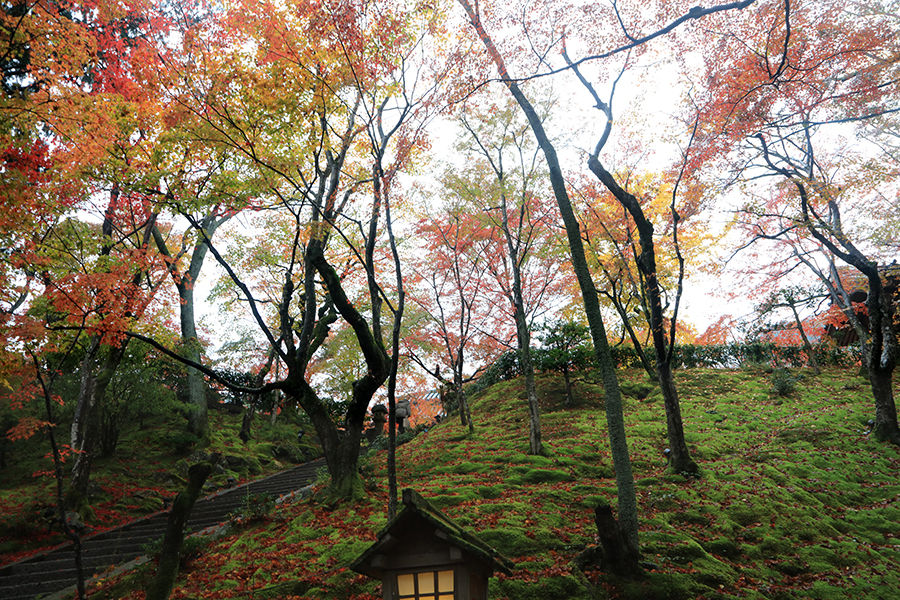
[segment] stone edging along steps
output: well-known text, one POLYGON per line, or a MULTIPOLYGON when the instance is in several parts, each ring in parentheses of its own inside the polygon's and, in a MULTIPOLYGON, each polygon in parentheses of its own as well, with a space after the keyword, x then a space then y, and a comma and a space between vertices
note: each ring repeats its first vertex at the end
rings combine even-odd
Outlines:
MULTIPOLYGON (((76 584, 75 563, 71 544, 67 544, 0 568, 0 597, 4 600, 32 600, 42 598, 60 597, 73 591, 76 584)), ((317 470, 325 465, 324 459, 318 459, 255 481, 214 493, 198 500, 194 506, 188 524, 191 531, 198 532, 225 522, 230 514, 239 508, 244 497, 249 494, 268 493, 280 497, 299 490, 315 480, 317 470)), ((133 561, 142 555, 142 547, 151 540, 160 538, 164 533, 168 516, 168 511, 157 513, 114 529, 82 538, 83 565, 86 580, 115 566, 133 561)))

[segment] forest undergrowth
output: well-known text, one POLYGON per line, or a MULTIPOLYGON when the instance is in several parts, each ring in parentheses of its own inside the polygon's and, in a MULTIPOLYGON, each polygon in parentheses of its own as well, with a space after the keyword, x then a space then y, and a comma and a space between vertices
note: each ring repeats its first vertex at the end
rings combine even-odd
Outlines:
MULTIPOLYGON (((616 503, 601 387, 584 380, 576 385, 576 408, 566 409, 562 377, 543 375, 538 378, 546 456, 528 456, 528 407, 522 381, 501 382, 473 398, 474 437, 454 417, 398 448, 399 487, 410 487, 516 564, 513 575, 492 578, 489 596, 495 600, 559 600, 597 598, 683 599, 896 598, 900 583, 900 448, 876 441, 867 434, 872 402, 868 383, 848 369, 829 369, 819 376, 796 370, 792 390, 774 383, 772 370, 754 368, 734 371, 694 369, 676 372, 688 444, 703 473, 695 479, 666 471, 664 409, 658 389, 641 371, 621 372, 630 448, 636 479, 641 522, 640 539, 647 575, 642 581, 617 581, 598 571, 577 572, 571 561, 587 545, 596 543, 592 508, 600 502, 616 503)), ((369 495, 363 503, 326 506, 319 495, 280 505, 269 514, 239 521, 231 531, 185 561, 172 598, 317 598, 359 600, 380 599, 380 585, 346 568, 373 540, 386 521, 386 457, 384 451, 368 456, 361 465, 369 495)), ((154 569, 151 562, 126 575, 107 579, 93 587, 91 598, 139 599, 154 569)))
MULTIPOLYGON (((210 440, 207 447, 200 449, 195 439, 161 416, 150 419, 145 424, 123 430, 115 454, 95 459, 90 491, 92 503, 89 514, 85 516, 86 534, 101 532, 163 510, 167 499, 171 499, 183 489, 188 466, 195 451, 219 452, 228 458, 209 480, 207 491, 237 485, 291 467, 291 462, 304 462, 304 456, 296 443, 297 426, 284 423, 269 424, 265 417, 256 419, 252 427, 252 438, 246 443, 239 439, 242 415, 210 410, 210 440)), ((59 526, 50 527, 50 520, 44 514, 55 504, 55 487, 48 443, 42 434, 11 447, 7 466, 0 473, 0 566, 67 542, 59 526)), ((311 456, 321 455, 317 448, 308 442, 301 447, 311 456)))

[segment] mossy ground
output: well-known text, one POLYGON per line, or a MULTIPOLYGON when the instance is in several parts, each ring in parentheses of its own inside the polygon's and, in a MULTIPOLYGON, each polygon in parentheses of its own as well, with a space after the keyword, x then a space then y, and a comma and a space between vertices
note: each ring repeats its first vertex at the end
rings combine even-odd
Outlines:
MULTIPOLYGON (((872 412, 871 392, 851 371, 830 370, 817 377, 806 373, 793 397, 772 396, 768 375, 761 371, 688 370, 676 373, 689 447, 703 471, 699 480, 668 472, 663 454, 666 444, 663 405, 657 394, 644 388, 645 373, 620 372, 626 391, 626 420, 637 487, 644 559, 652 564, 644 581, 624 582, 595 571, 576 573, 570 562, 582 548, 595 542, 592 506, 617 500, 600 388, 586 380, 576 385, 576 408, 564 409, 561 379, 542 375, 538 382, 546 456, 527 456, 528 415, 521 382, 501 382, 472 401, 475 436, 451 418, 398 450, 400 487, 411 487, 518 564, 512 576, 499 576, 491 580, 491 598, 558 600, 597 597, 680 599, 896 598, 900 580, 900 449, 869 438, 866 423, 872 412)), ((315 497, 282 507, 268 522, 235 532, 211 545, 180 577, 174 598, 287 598, 370 599, 381 596, 376 584, 345 569, 371 542, 386 520, 385 455, 380 453, 366 459, 362 469, 370 495, 362 502, 329 507, 315 497)), ((141 598, 137 574, 105 584, 97 598, 141 598)))
MULTIPOLYGON (((176 453, 170 440, 182 431, 180 423, 149 419, 142 429, 136 426, 123 431, 116 451, 112 456, 95 458, 92 479, 91 515, 85 522, 93 531, 101 531, 163 509, 163 499, 172 497, 182 490, 190 452, 176 453)), ((65 542, 58 526, 51 532, 42 516, 43 510, 55 504, 55 480, 52 476, 52 462, 48 456, 49 442, 38 436, 13 446, 0 479, 0 565, 11 562, 29 554, 65 542)), ((252 438, 247 444, 238 439, 242 416, 220 411, 209 411, 210 441, 204 451, 215 451, 236 458, 223 464, 224 471, 210 477, 209 484, 224 488, 230 476, 239 483, 288 468, 291 464, 273 459, 272 448, 295 443, 298 426, 279 423, 271 428, 264 414, 254 420, 252 438)), ((308 445, 306 449, 316 455, 319 449, 308 445)))

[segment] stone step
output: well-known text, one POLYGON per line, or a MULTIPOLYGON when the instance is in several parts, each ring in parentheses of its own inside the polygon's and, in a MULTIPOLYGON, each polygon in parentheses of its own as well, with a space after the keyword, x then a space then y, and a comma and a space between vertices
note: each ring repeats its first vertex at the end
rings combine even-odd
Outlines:
MULTIPOLYGON (((73 546, 69 544, 0 568, 0 600, 31 600, 56 594, 75 586, 76 580, 73 546)), ((197 501, 187 525, 193 533, 226 522, 231 514, 239 510, 247 494, 269 493, 276 496, 282 496, 305 487, 315 480, 316 473, 325 463, 320 459, 240 486, 216 492, 197 501)), ((126 563, 143 554, 143 545, 164 536, 168 514, 158 513, 111 530, 88 536, 82 540, 82 557, 86 579, 113 566, 126 563)))

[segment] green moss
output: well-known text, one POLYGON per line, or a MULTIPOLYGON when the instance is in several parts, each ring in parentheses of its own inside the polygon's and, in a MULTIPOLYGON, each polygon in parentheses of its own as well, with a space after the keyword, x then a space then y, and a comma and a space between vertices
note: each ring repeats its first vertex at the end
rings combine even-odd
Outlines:
POLYGON ((708 587, 697 584, 689 575, 682 573, 648 573, 646 580, 620 582, 621 597, 631 600, 682 600, 695 599, 704 591, 708 591, 708 587))
POLYGON ((756 544, 762 554, 773 558, 777 558, 789 552, 793 545, 792 541, 780 535, 775 536, 766 536, 756 544))
MULTIPOLYGON (((858 598, 863 596, 848 596, 847 590, 841 587, 833 585, 827 582, 821 581, 814 581, 808 592, 807 598, 819 600, 845 600, 849 597, 854 597, 858 598)), ((876 596, 870 596, 872 599, 876 596)))
POLYGON ((775 570, 788 576, 794 577, 806 573, 810 571, 810 565, 800 557, 796 555, 786 555, 778 558, 772 565, 775 570))
POLYGON ((514 467, 510 470, 514 473, 508 480, 508 483, 512 485, 520 485, 540 483, 556 483, 569 481, 573 478, 568 472, 551 469, 534 469, 527 467, 514 467))
POLYGON ((262 473, 263 469, 261 464, 259 460, 255 457, 249 457, 247 460, 247 470, 250 475, 258 475, 262 473))
POLYGON ((477 489, 471 488, 457 488, 457 493, 429 496, 428 501, 437 508, 442 509, 470 502, 478 497, 478 493, 477 489))
MULTIPOLYGON (((632 400, 625 412, 638 496, 642 551, 657 567, 645 581, 628 583, 609 578, 604 581, 618 598, 705 598, 723 600, 739 592, 744 599, 769 600, 806 597, 878 598, 878 590, 895 590, 900 584, 900 541, 894 537, 900 512, 893 501, 900 492, 896 479, 897 449, 858 436, 871 409, 866 386, 853 393, 840 389, 847 380, 835 372, 790 401, 775 405, 768 393, 768 376, 740 372, 689 370, 676 373, 689 442, 705 473, 701 480, 667 476, 660 450, 665 447, 665 428, 660 406, 632 400), (736 586, 736 573, 746 574, 746 581, 736 586), (809 585, 820 578, 830 585, 809 585)), ((604 416, 595 409, 561 410, 553 399, 543 421, 548 450, 546 457, 527 456, 527 409, 519 397, 522 382, 507 382, 484 391, 473 405, 478 431, 473 437, 453 418, 400 448, 397 473, 401 482, 432 498, 458 523, 520 562, 514 576, 493 579, 492 598, 582 597, 577 577, 547 577, 550 570, 573 556, 581 545, 594 543, 593 506, 617 502, 604 416), (556 579, 561 587, 546 591, 556 579)), ((354 575, 338 571, 340 561, 367 547, 357 528, 378 531, 384 524, 385 454, 369 455, 364 468, 372 500, 330 505, 320 501, 285 506, 266 526, 243 531, 239 539, 199 558, 198 562, 219 554, 218 562, 203 568, 216 575, 221 567, 257 565, 259 556, 283 556, 278 565, 254 576, 253 584, 276 590, 282 584, 268 576, 301 580, 312 570, 325 574, 300 596, 343 600, 363 587, 350 585, 354 575)), ((266 457, 277 444, 294 442, 295 426, 261 442, 224 451, 247 461, 247 471, 254 470, 252 456, 266 457)), ((598 406, 599 389, 584 385, 580 406, 598 406)), ((619 373, 627 383, 646 381, 645 373, 630 371, 619 373)), ((213 437, 223 442, 236 437, 237 426, 213 437)), ((153 470, 170 470, 175 457, 153 470)), ((559 381, 547 375, 546 384, 558 387, 559 381)))
POLYGON ((498 503, 484 504, 475 509, 481 514, 495 514, 504 515, 517 514, 524 517, 531 512, 531 506, 523 502, 500 502, 498 503))
POLYGON ((851 529, 857 536, 874 543, 885 543, 885 534, 896 534, 898 530, 898 525, 900 514, 900 509, 890 508, 877 508, 863 511, 849 510, 844 514, 844 518, 851 524, 851 529))
POLYGON ((503 555, 507 557, 525 556, 533 553, 540 549, 538 542, 526 536, 525 531, 520 529, 508 528, 496 528, 477 532, 478 538, 498 551, 503 555))
POLYGON ((646 487, 659 485, 660 481, 654 477, 647 477, 635 480, 635 485, 641 487, 646 487))
POLYGON ((836 564, 840 562, 836 552, 830 548, 820 545, 814 545, 797 548, 798 555, 807 563, 810 572, 820 573, 832 570, 836 564))
POLYGON ((621 393, 625 396, 631 397, 640 400, 647 398, 658 386, 655 383, 651 383, 647 381, 639 381, 631 383, 625 382, 620 382, 620 387, 621 393))
POLYGON ((579 478, 586 479, 611 479, 615 477, 615 473, 611 466, 603 465, 579 464, 576 467, 576 473, 579 478))
POLYGON ((362 554, 372 544, 371 540, 348 539, 344 537, 331 547, 328 556, 328 560, 334 560, 339 566, 348 566, 362 554))
POLYGON ((741 554, 740 546, 731 539, 721 537, 700 543, 705 551, 712 555, 716 555, 732 559, 738 558, 741 554))
POLYGON ((744 504, 731 505, 726 509, 726 513, 730 519, 742 527, 747 527, 755 523, 761 522, 767 515, 767 511, 765 507, 761 506, 755 506, 744 504))
POLYGON ((554 460, 550 458, 544 456, 534 455, 526 455, 524 462, 538 467, 551 468, 554 464, 554 460))
POLYGON ((678 512, 672 514, 670 522, 676 522, 694 525, 707 526, 711 523, 709 517, 696 510, 687 510, 678 512))
POLYGON ((495 499, 500 497, 503 493, 503 486, 499 485, 495 485, 491 486, 478 486, 474 489, 478 496, 484 499, 495 499))
POLYGON ((260 600, 277 600, 283 598, 294 596, 303 596, 310 590, 311 586, 309 583, 302 581, 293 581, 278 584, 257 590, 253 593, 253 598, 260 600))
POLYGON ((830 548, 834 553, 832 556, 832 564, 837 567, 851 567, 865 562, 868 560, 866 552, 856 542, 848 541, 831 541, 830 548))
POLYGON ((489 582, 489 598, 508 598, 520 600, 589 600, 590 596, 584 586, 573 576, 542 577, 539 581, 527 581, 511 578, 492 578, 489 582))
POLYGON ((463 462, 442 467, 437 467, 435 470, 436 473, 459 474, 486 473, 492 471, 492 466, 484 463, 463 462))
POLYGON ((528 460, 528 455, 522 452, 514 451, 509 451, 490 457, 494 462, 516 464, 526 463, 528 460))

